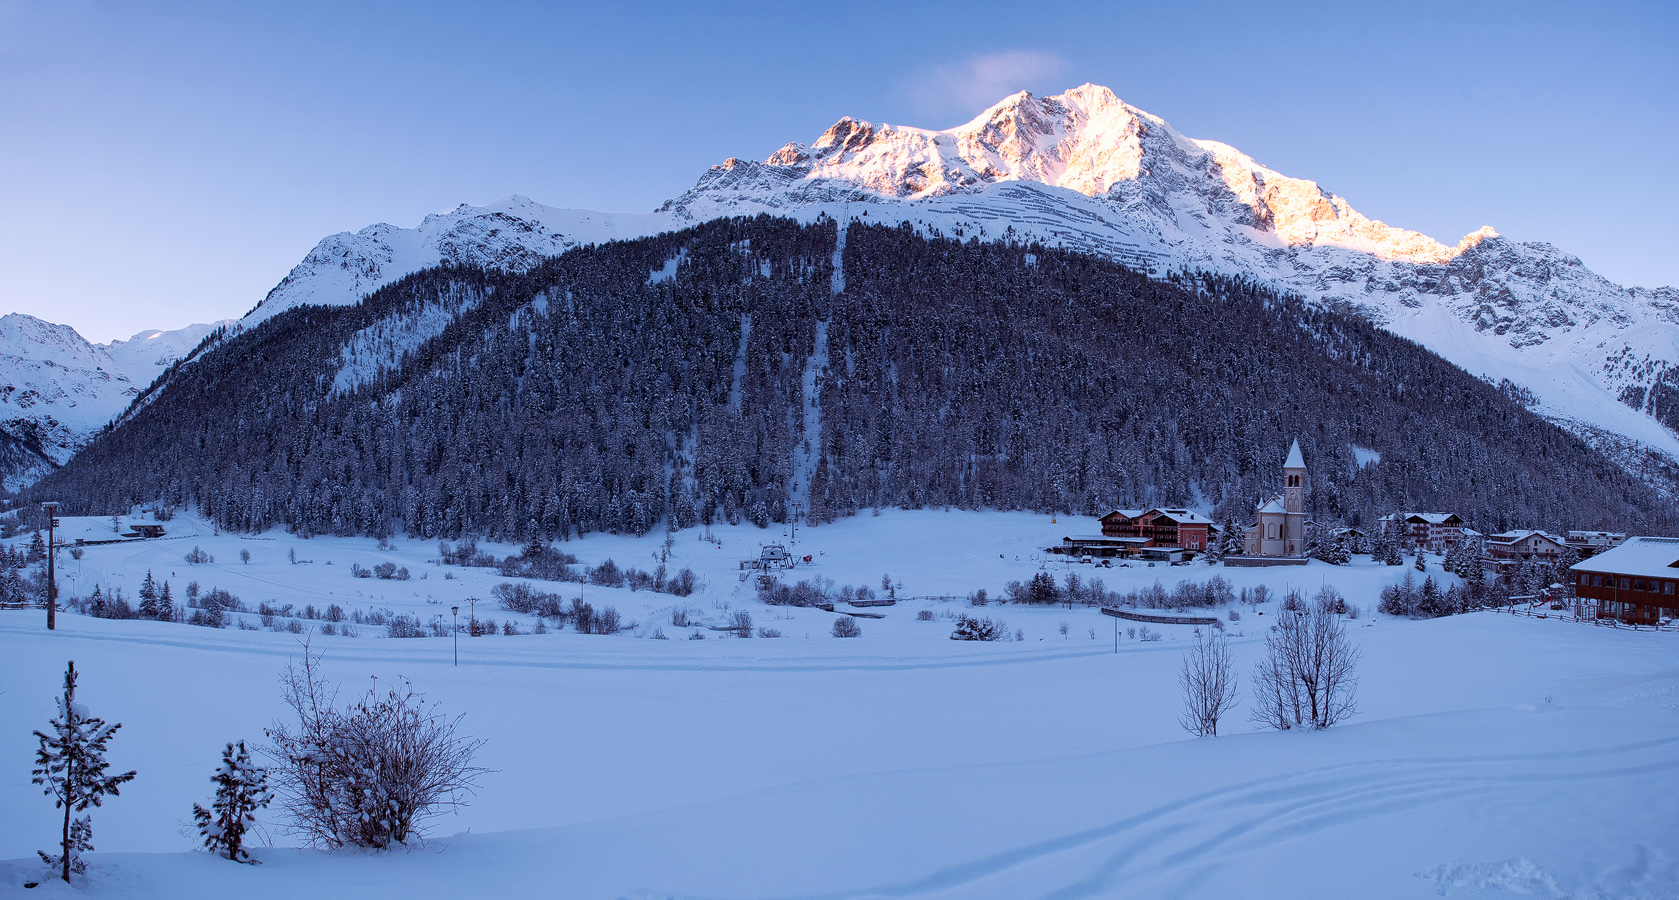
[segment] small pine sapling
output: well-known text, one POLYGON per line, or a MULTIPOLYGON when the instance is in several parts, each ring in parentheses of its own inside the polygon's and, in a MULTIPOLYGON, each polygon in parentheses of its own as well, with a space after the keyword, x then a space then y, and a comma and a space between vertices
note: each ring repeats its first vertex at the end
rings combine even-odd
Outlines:
POLYGON ((210 779, 216 786, 215 797, 209 809, 194 803, 193 814, 206 849, 235 862, 253 861, 243 846, 245 834, 256 824, 255 811, 267 807, 271 799, 266 770, 253 764, 244 741, 225 746, 221 766, 210 779))
POLYGON ((86 868, 80 854, 94 849, 91 843, 91 816, 85 816, 72 820, 72 813, 100 806, 105 795, 117 796, 121 785, 133 779, 137 773, 133 771, 113 776, 105 775, 108 764, 105 758, 108 742, 122 724, 107 725, 101 718, 88 716, 86 708, 75 700, 77 674, 72 660, 67 667, 58 715, 51 720, 50 733, 34 732, 40 743, 32 783, 44 786, 44 793, 55 798, 55 806, 64 810, 59 854, 38 853, 48 866, 60 869, 62 880, 69 883, 71 873, 82 874, 86 868))

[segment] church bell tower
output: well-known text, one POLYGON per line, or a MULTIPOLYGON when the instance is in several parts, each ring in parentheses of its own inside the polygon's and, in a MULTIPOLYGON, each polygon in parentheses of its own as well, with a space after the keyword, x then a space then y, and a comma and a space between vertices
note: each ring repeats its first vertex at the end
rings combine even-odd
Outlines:
POLYGON ((1284 466, 1284 504, 1287 512, 1299 514, 1304 512, 1304 503, 1306 468, 1297 438, 1293 443, 1284 466))

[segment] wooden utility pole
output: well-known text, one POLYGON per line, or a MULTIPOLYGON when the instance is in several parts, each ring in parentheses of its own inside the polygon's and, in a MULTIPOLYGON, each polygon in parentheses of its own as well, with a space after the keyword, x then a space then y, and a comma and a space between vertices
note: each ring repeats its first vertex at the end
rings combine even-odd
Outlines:
POLYGON ((55 570, 55 550, 54 531, 56 524, 56 514, 59 504, 55 502, 50 501, 42 503, 42 508, 46 511, 48 520, 47 563, 46 605, 47 609, 47 629, 55 630, 56 591, 55 570))

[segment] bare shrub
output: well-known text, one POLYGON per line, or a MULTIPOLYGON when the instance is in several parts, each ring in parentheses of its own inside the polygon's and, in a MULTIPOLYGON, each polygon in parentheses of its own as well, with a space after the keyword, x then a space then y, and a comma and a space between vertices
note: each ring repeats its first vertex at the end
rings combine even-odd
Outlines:
POLYGON ((674 596, 688 596, 694 593, 698 585, 698 579, 695 573, 690 569, 684 568, 673 577, 666 582, 666 591, 674 596))
POLYGON ((406 616, 397 616, 390 619, 387 625, 387 636, 391 638, 422 638, 426 636, 426 632, 417 618, 406 616))
POLYGON ((848 638, 861 636, 862 631, 855 618, 843 614, 835 619, 832 629, 832 635, 837 638, 848 638))
POLYGON ((749 638, 753 636, 753 624, 752 619, 748 611, 742 609, 734 612, 729 624, 731 632, 738 638, 749 638))
POLYGON ((934 615, 932 610, 924 609, 918 612, 917 617, 917 621, 934 621, 934 615))
POLYGON ((1219 718, 1236 705, 1236 676, 1233 669, 1227 638, 1221 633, 1205 634, 1197 630, 1195 642, 1183 659, 1180 680, 1184 695, 1184 711, 1180 719, 1181 726, 1196 736, 1216 736, 1219 718))
POLYGON ((614 587, 622 587, 625 582, 625 576, 612 559, 608 558, 599 566, 588 570, 587 578, 589 583, 601 586, 614 587))
POLYGON ((183 558, 188 564, 205 564, 214 562, 213 556, 196 545, 192 550, 185 554, 183 558))
POLYGON ((373 690, 341 710, 336 707, 337 688, 328 684, 319 669, 319 658, 305 642, 301 666, 293 662, 282 674, 283 698, 298 720, 294 723, 277 722, 265 732, 271 742, 267 752, 275 763, 270 775, 293 832, 318 847, 332 849, 346 846, 385 849, 422 835, 425 820, 463 805, 476 779, 486 771, 471 764, 481 742, 456 733, 462 716, 446 717, 405 684, 381 697, 373 690))
POLYGON ((1254 673, 1254 722, 1279 729, 1298 727, 1326 728, 1355 714, 1356 677, 1352 674, 1360 655, 1346 637, 1345 624, 1338 615, 1323 607, 1315 606, 1293 613, 1282 613, 1266 637, 1266 655, 1254 673))
POLYGON ((537 590, 527 582, 501 583, 492 588, 492 596, 496 598, 503 609, 514 612, 537 615, 547 618, 564 619, 567 615, 560 595, 537 590))

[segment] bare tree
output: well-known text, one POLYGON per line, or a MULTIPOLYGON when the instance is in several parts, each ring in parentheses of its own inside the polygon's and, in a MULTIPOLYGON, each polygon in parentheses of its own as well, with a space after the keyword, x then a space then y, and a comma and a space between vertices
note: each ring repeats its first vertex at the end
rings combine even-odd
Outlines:
POLYGON ((268 732, 276 792, 295 832, 319 847, 336 848, 347 845, 384 849, 420 834, 422 820, 463 804, 477 777, 487 771, 470 765, 482 742, 457 736, 459 716, 450 720, 407 688, 390 690, 382 699, 373 691, 341 710, 335 708, 336 692, 319 672, 319 654, 311 654, 306 642, 301 666, 289 664, 282 677, 284 699, 299 719, 294 726, 277 722, 268 732))
POLYGON ((1219 718, 1236 705, 1236 676, 1233 669, 1227 638, 1221 633, 1202 634, 1198 629, 1195 642, 1183 660, 1180 680, 1184 693, 1184 712, 1179 722, 1187 731, 1198 736, 1216 736, 1219 718))
POLYGON ((1266 637, 1266 656, 1254 671, 1254 708, 1251 716, 1257 723, 1282 730, 1297 727, 1326 728, 1355 714, 1356 678, 1353 673, 1360 655, 1347 638, 1343 621, 1325 602, 1292 612, 1282 612, 1266 637))

